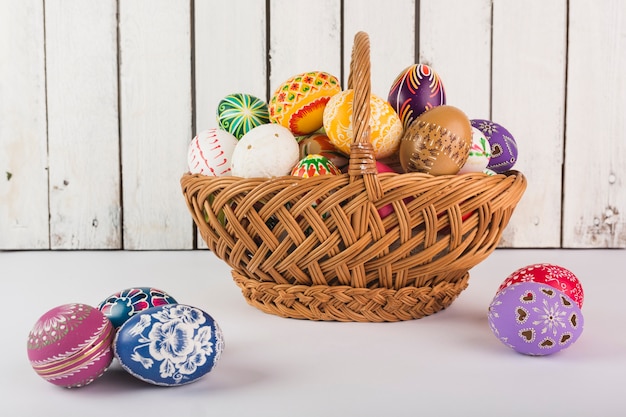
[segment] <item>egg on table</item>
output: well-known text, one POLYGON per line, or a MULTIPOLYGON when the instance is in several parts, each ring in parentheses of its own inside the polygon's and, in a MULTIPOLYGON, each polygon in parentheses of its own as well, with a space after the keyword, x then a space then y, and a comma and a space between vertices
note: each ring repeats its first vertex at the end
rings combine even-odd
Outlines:
POLYGON ((109 319, 115 328, 119 327, 132 316, 143 310, 160 305, 178 303, 175 299, 164 291, 151 287, 132 287, 112 294, 98 304, 97 308, 109 319))
POLYGON ((37 374, 50 383, 60 386, 70 388, 88 385, 105 372, 111 363, 113 358, 112 343, 115 331, 113 326, 107 317, 98 309, 85 304, 77 303, 70 303, 53 308, 39 318, 28 335, 27 346, 28 357, 31 365, 37 374))
POLYGON ((472 130, 470 122, 466 115, 458 108, 448 105, 443 105, 432 108, 420 115, 403 133, 399 151, 400 162, 405 172, 422 172, 434 175, 456 175, 468 158, 472 142, 472 130))
POLYGON ((511 285, 522 282, 534 282, 549 285, 559 290, 575 301, 580 308, 582 308, 584 297, 584 292, 581 283, 575 274, 566 268, 555 264, 547 263, 537 263, 520 268, 509 275, 500 286, 497 291, 498 292, 511 285))
MULTIPOLYGON (((369 119, 370 135, 370 142, 373 146, 375 159, 385 158, 397 152, 402 134, 402 122, 392 107, 385 101, 372 93, 370 97, 370 115, 369 119)), ((349 155, 351 145, 354 139, 354 130, 352 116, 353 110, 354 90, 350 89, 341 92, 332 97, 326 106, 323 116, 324 129, 332 144, 344 154, 349 155)))
POLYGON ((323 126, 323 114, 325 106, 332 96, 341 91, 341 87, 338 78, 324 71, 314 71, 298 74, 288 79, 278 87, 270 98, 269 107, 269 116, 271 121, 287 128, 296 136, 305 135, 315 132, 323 126))
POLYGON ((446 104, 446 97, 444 87, 438 74, 430 66, 422 64, 414 64, 403 70, 396 78, 393 83, 388 96, 388 101, 399 116, 402 121, 404 127, 406 128, 422 113, 434 107, 446 104))
POLYGON ((230 133, 217 128, 211 128, 200 132, 193 138, 188 147, 188 168, 190 173, 211 176, 227 176, 231 175, 231 165, 232 155, 238 142, 236 137, 230 133))
POLYGON ((217 108, 217 120, 221 128, 239 139, 246 133, 253 128, 270 122, 268 104, 259 98, 249 94, 241 93, 236 93, 228 95, 219 101, 217 108))
POLYGON ((286 127, 273 123, 258 126, 251 130, 239 140, 232 155, 232 175, 245 178, 263 177, 268 178, 289 175, 293 167, 299 160, 300 148, 293 134, 286 127))
POLYGON ((141 380, 155 385, 166 386, 177 386, 194 382, 211 371, 219 360, 224 347, 224 341, 222 332, 215 320, 207 313, 198 308, 182 304, 166 304, 145 310, 131 317, 118 329, 113 343, 115 356, 124 370, 141 380))
POLYGON ((580 336, 583 330, 584 322, 582 313, 575 301, 560 291, 549 285, 535 282, 522 282, 506 287, 495 295, 489 307, 488 314, 489 325, 494 335, 505 345, 520 353, 528 355, 539 356, 552 354, 571 346, 580 336))

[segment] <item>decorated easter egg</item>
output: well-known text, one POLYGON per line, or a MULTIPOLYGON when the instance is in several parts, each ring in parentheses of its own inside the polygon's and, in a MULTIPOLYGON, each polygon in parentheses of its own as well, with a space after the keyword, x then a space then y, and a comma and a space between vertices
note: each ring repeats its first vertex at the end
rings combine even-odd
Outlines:
POLYGON ((72 303, 53 308, 40 317, 28 335, 27 348, 28 357, 31 365, 37 374, 52 384, 69 388, 88 385, 104 373, 113 360, 112 342, 115 330, 108 318, 96 308, 84 304, 72 303))
POLYGON ((226 96, 218 103, 217 110, 217 120, 221 128, 239 139, 246 133, 253 128, 262 124, 270 123, 269 116, 268 104, 264 101, 250 94, 238 93, 226 96))
POLYGON ((302 137, 299 142, 300 154, 300 158, 304 158, 306 155, 315 154, 319 154, 329 159, 336 167, 341 168, 348 165, 349 159, 331 143, 329 137, 324 133, 313 133, 313 134, 302 137))
POLYGON ((221 356, 224 345, 223 335, 218 325, 210 315, 198 308, 182 304, 166 304, 145 310, 131 317, 118 329, 113 343, 115 356, 126 371, 143 381, 162 386, 175 386, 194 382, 212 370, 221 356))
POLYGON ((307 178, 320 175, 340 175, 342 174, 341 170, 334 165, 329 159, 322 155, 318 154, 309 154, 300 160, 292 170, 291 175, 303 178, 307 178))
POLYGON ((480 119, 471 119, 472 126, 478 128, 485 136, 488 140, 491 148, 491 155, 489 163, 486 167, 497 173, 503 173, 513 168, 517 160, 518 154, 518 150, 516 141, 509 131, 501 125, 488 120, 480 119))
POLYGON ((486 169, 491 157, 491 149, 488 141, 483 133, 477 128, 472 126, 472 142, 467 161, 465 163, 458 172, 460 174, 471 172, 482 172, 486 169))
POLYGON ((404 127, 407 128, 419 115, 433 107, 446 104, 446 99, 444 87, 439 76, 432 68, 427 65, 421 64, 416 64, 408 67, 399 74, 394 81, 388 96, 388 101, 393 108, 397 113, 402 121, 404 127))
POLYGON ((293 167, 299 160, 299 146, 293 134, 286 127, 272 123, 258 126, 250 131, 239 140, 232 156, 232 175, 246 178, 261 177, 269 178, 279 176, 289 175, 293 167))
POLYGON ((332 96, 341 91, 340 83, 336 77, 328 73, 320 71, 299 74, 282 83, 275 91, 271 97, 269 104, 269 116, 271 121, 287 128, 295 135, 305 135, 315 132, 323 126, 323 114, 325 106, 332 96))
POLYGON ((115 328, 119 327, 128 319, 135 314, 146 309, 157 306, 167 304, 172 304, 177 302, 174 298, 165 292, 159 289, 150 287, 133 287, 117 292, 111 295, 101 302, 97 307, 111 322, 115 328))
POLYGON ((398 152, 396 152, 391 155, 385 158, 376 159, 388 168, 392 169, 393 172, 400 173, 404 173, 404 169, 403 171, 399 158, 399 156, 398 152))
POLYGON ((425 112, 416 119, 405 131, 402 137, 399 152, 400 163, 405 172, 422 172, 434 175, 450 175, 457 174, 468 158, 472 142, 472 131, 470 122, 466 115, 458 108, 448 105, 441 105, 425 112))
POLYGON ((511 285, 522 282, 534 282, 549 285, 559 290, 575 301, 578 306, 582 308, 584 297, 583 289, 579 280, 571 271, 561 266, 548 263, 540 263, 526 266, 517 270, 508 276, 500 286, 498 292, 511 285))
POLYGON ((506 287, 496 295, 489 306, 488 315, 488 322, 493 333, 502 343, 520 353, 531 355, 547 355, 555 353, 572 345, 579 337, 583 330, 584 321, 582 313, 576 302, 560 291, 549 285, 533 282, 522 282, 506 287))
MULTIPOLYGON (((402 124, 397 114, 389 104, 378 96, 371 94, 370 99, 370 116, 369 120, 370 134, 370 141, 374 149, 374 155, 376 159, 388 157, 398 150, 402 133, 402 124)), ((349 155, 352 142, 354 138, 352 117, 354 93, 353 89, 349 89, 337 94, 330 99, 324 111, 324 128, 332 144, 344 154, 349 155)))
MULTIPOLYGON (((376 161, 376 166, 378 174, 383 173, 387 173, 391 172, 395 173, 394 169, 379 161, 376 161)), ((378 209, 379 216, 383 219, 393 212, 393 208, 392 204, 388 204, 378 209)))
POLYGON ((498 174, 494 171, 488 168, 485 168, 483 171, 483 173, 489 176, 497 175, 498 174))
POLYGON ((209 176, 226 176, 231 175, 231 161, 234 150, 238 142, 236 137, 226 131, 216 128, 212 128, 200 132, 193 138, 188 147, 188 168, 190 173, 195 174, 201 174, 209 176))

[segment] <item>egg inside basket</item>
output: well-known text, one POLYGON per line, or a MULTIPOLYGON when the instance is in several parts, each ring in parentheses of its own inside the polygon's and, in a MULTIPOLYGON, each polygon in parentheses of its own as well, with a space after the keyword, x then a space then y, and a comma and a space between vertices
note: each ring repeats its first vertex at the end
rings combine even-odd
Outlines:
POLYGON ((526 179, 520 172, 512 171, 494 175, 475 173, 435 176, 423 173, 378 172, 369 137, 370 66, 368 35, 359 31, 354 40, 349 87, 354 89, 353 115, 354 141, 351 147, 347 173, 303 178, 292 176, 265 178, 218 177, 186 173, 181 179, 182 191, 192 217, 209 249, 232 268, 232 276, 248 303, 267 313, 298 319, 372 322, 409 320, 424 317, 448 307, 468 285, 469 270, 487 257, 498 245, 501 235, 526 187, 526 179), (392 210, 385 216, 380 216, 380 209, 391 206, 392 210))

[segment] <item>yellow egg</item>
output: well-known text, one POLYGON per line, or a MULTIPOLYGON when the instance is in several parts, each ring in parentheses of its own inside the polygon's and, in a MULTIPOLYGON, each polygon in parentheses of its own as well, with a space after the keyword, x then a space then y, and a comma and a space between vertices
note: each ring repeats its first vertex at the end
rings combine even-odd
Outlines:
MULTIPOLYGON (((374 148, 374 155, 377 159, 388 157, 397 151, 399 147, 403 129, 401 120, 389 103, 375 95, 370 94, 370 141, 374 148)), ((324 129, 332 144, 345 154, 349 154, 351 144, 353 140, 352 109, 354 94, 353 90, 349 89, 333 96, 327 104, 324 113, 324 129)))
POLYGON ((287 128, 295 135, 306 135, 314 132, 322 127, 323 121, 323 111, 330 98, 341 91, 340 83, 335 76, 321 71, 316 71, 299 74, 289 79, 279 86, 272 96, 269 103, 269 110, 270 120, 287 128))

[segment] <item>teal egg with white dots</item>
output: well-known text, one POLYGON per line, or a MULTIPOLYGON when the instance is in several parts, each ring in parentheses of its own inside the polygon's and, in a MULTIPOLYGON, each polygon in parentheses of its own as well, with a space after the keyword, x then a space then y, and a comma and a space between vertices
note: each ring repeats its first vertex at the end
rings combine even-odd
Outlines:
POLYGON ((252 95, 243 93, 236 93, 225 96, 218 104, 217 109, 217 121, 221 129, 230 133, 238 139, 254 128, 260 125, 270 123, 268 105, 265 101, 252 95))

